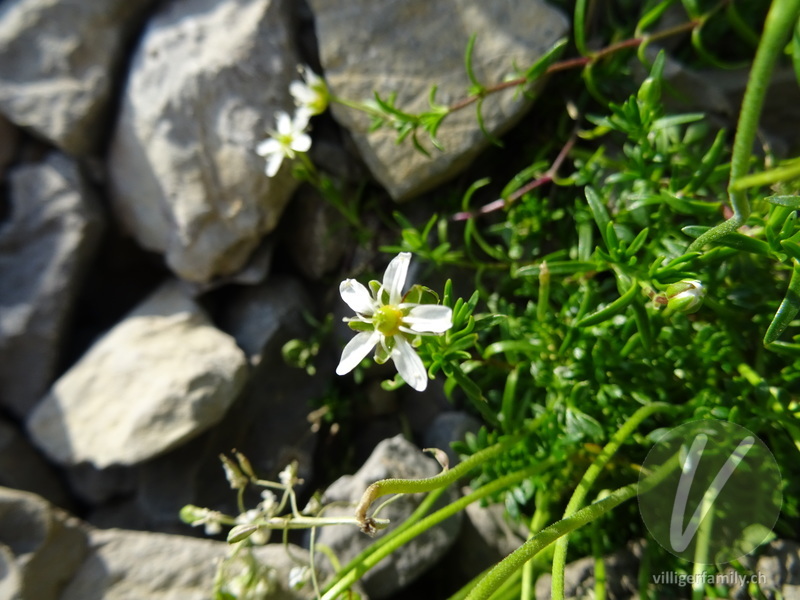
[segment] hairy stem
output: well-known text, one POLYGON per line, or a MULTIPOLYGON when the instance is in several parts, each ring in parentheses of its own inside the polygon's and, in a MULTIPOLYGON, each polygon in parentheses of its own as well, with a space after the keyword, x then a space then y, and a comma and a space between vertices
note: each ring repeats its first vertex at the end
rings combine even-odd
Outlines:
POLYGON ((775 64, 800 14, 800 0, 774 0, 767 16, 762 37, 750 73, 741 109, 734 142, 729 183, 729 197, 734 214, 731 218, 701 235, 688 247, 687 252, 698 251, 704 246, 738 229, 746 220, 751 212, 746 190, 737 188, 735 182, 747 174, 765 97, 775 64))

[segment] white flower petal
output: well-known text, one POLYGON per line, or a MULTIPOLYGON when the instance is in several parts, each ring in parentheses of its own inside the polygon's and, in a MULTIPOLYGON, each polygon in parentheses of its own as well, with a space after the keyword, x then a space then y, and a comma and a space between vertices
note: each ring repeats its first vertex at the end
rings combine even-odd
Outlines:
POLYGON ((273 138, 267 138, 259 143, 256 147, 256 153, 263 157, 270 155, 277 152, 282 152, 282 148, 280 142, 273 138))
POLYGON ((379 332, 375 331, 373 332, 360 332, 353 338, 348 343, 343 350, 339 365, 337 367, 336 372, 339 376, 346 374, 353 370, 370 352, 376 344, 381 336, 379 332))
POLYGON ((289 91, 295 100, 296 103, 300 105, 305 104, 314 99, 314 94, 310 87, 303 82, 295 80, 290 83, 289 87, 289 91))
POLYGON ((422 332, 441 333, 446 331, 453 326, 452 317, 452 309, 441 305, 417 305, 412 308, 403 320, 403 324, 415 331, 422 332))
POLYGON ((277 173, 282 163, 284 156, 282 153, 277 152, 270 155, 267 159, 265 170, 267 177, 274 177, 277 173))
POLYGON ((299 152, 306 152, 310 149, 311 145, 311 137, 304 133, 301 133, 295 137, 292 141, 290 146, 292 150, 299 152))
POLYGON ((288 113, 282 111, 276 112, 276 128, 278 133, 282 135, 288 135, 292 133, 294 128, 292 120, 288 113))
POLYGON ((308 127, 311 115, 308 111, 301 108, 297 110, 293 122, 293 131, 294 135, 298 135, 303 133, 306 129, 308 127))
POLYGON ((425 391, 428 381, 427 372, 421 360, 412 347, 403 337, 398 335, 394 337, 395 343, 392 349, 391 357, 399 373, 405 382, 411 387, 417 391, 425 391))
POLYGON ((376 304, 366 287, 359 282, 353 279, 347 279, 340 284, 340 294, 342 298, 353 311, 362 315, 370 316, 374 314, 376 304))
POLYGON ((402 291, 404 286, 411 257, 411 253, 405 252, 397 255, 388 265, 384 275, 383 283, 383 287, 390 295, 389 304, 395 305, 399 303, 402 297, 402 291))

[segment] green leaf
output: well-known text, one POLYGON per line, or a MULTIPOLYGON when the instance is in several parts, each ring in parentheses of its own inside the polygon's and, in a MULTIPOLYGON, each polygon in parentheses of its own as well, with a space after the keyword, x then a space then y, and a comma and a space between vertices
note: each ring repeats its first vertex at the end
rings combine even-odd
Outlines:
POLYGON ((599 422, 589 415, 573 407, 567 407, 565 417, 565 430, 567 435, 574 439, 580 439, 585 438, 597 441, 603 439, 603 429, 599 422))
POLYGON ((780 336, 796 316, 800 308, 800 262, 796 258, 793 262, 793 269, 792 274, 786 294, 764 337, 764 345, 767 346, 777 341, 780 336))
POLYGON ((592 187, 588 186, 585 189, 585 194, 595 221, 607 248, 610 248, 609 240, 607 239, 608 227, 612 223, 609 214, 598 193, 592 187))
POLYGON ((525 72, 525 77, 528 82, 532 82, 544 75, 551 65, 555 63, 561 56, 568 44, 567 38, 561 38, 542 56, 525 72))
POLYGON ((519 366, 516 366, 509 374, 507 378, 503 393, 501 411, 504 429, 508 432, 512 432, 516 423, 516 415, 521 404, 517 395, 517 385, 519 377, 519 366))
POLYGON ((764 199, 771 204, 787 207, 793 209, 800 209, 800 196, 796 195, 775 195, 773 196, 769 196, 764 199))
POLYGON ((585 317, 576 324, 577 327, 584 327, 593 326, 603 322, 624 311, 634 300, 641 292, 638 283, 633 282, 629 289, 621 296, 603 309, 585 317))
POLYGON ((575 44, 577 50, 580 55, 584 56, 588 55, 587 43, 586 20, 588 0, 577 0, 575 6, 574 17, 573 21, 575 44))
MULTIPOLYGON (((767 256, 771 256, 771 251, 769 246, 766 242, 735 232, 726 234, 712 242, 713 245, 719 246, 723 246, 756 254, 767 256)), ((681 230, 690 237, 696 238, 712 228, 704 226, 687 226, 681 230)))
POLYGON ((792 60, 796 78, 799 84, 800 82, 800 20, 798 20, 795 26, 793 36, 791 42, 791 48, 792 60))
POLYGON ((477 34, 473 33, 468 42, 465 53, 465 64, 466 72, 472 87, 477 91, 477 94, 472 93, 469 95, 479 95, 485 92, 485 88, 477 78, 473 68, 473 54, 477 36, 477 34))
POLYGON ((641 249, 645 242, 649 233, 649 228, 645 227, 634 239, 630 244, 625 251, 625 254, 629 257, 634 256, 641 249))
POLYGON ((485 124, 482 112, 482 105, 485 98, 480 98, 476 104, 476 116, 477 122, 482 133, 489 142, 501 148, 504 146, 502 142, 488 131, 485 124))
MULTIPOLYGON (((596 271, 601 269, 597 263, 586 261, 547 261, 547 267, 551 275, 558 275, 565 276, 596 271)), ((535 265, 528 265, 518 268, 514 273, 514 277, 538 277, 541 270, 541 264, 535 265)))

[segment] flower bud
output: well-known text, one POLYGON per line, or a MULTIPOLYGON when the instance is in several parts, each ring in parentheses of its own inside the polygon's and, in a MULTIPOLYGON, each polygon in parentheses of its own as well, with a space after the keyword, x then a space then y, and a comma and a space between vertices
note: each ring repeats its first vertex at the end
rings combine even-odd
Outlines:
POLYGON ((686 279, 670 285, 666 288, 667 306, 669 312, 695 313, 701 307, 707 290, 699 280, 691 279, 686 279))

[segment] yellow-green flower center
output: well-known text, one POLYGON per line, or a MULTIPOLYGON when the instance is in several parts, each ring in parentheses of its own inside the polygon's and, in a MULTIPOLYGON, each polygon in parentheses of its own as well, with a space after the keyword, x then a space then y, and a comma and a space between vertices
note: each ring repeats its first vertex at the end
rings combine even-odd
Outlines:
POLYGON ((373 318, 373 323, 378 331, 386 337, 390 337, 400 332, 400 327, 403 317, 402 311, 397 307, 390 305, 385 305, 378 309, 373 318))

